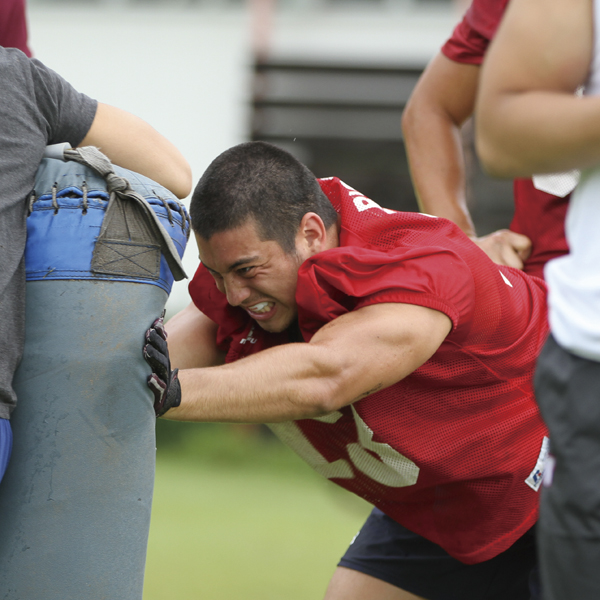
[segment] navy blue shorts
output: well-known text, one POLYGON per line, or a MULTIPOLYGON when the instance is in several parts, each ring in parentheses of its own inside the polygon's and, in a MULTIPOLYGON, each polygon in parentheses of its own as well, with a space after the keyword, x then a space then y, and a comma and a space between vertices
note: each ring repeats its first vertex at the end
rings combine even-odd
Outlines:
POLYGON ((490 560, 472 565, 465 564, 452 557, 439 546, 408 530, 377 509, 374 509, 338 565, 364 573, 429 600, 541 600, 537 570, 535 528, 531 529, 506 551, 490 560))

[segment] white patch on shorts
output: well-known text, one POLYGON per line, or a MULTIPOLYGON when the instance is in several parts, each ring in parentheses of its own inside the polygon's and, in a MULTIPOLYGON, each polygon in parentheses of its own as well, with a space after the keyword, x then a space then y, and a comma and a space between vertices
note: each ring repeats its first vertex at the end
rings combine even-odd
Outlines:
POLYGON ((539 455, 535 467, 525 482, 532 489, 537 492, 543 480, 545 467, 547 466, 547 460, 549 449, 549 438, 544 435, 539 455))
POLYGON ((543 478, 543 487, 549 487, 552 485, 553 479, 554 470, 556 462, 555 458, 550 454, 548 454, 544 473, 543 478))

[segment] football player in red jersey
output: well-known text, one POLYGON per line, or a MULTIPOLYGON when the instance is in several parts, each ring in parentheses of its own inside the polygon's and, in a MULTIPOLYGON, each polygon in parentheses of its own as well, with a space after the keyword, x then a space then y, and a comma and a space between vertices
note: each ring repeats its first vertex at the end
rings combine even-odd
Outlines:
POLYGON ((515 214, 509 228, 478 237, 466 202, 465 164, 460 129, 473 112, 482 63, 488 46, 495 35, 509 0, 473 0, 464 17, 422 75, 403 113, 402 125, 413 182, 421 210, 426 213, 451 219, 497 263, 524 269, 527 274, 543 277, 543 268, 548 260, 565 254, 569 250, 563 229, 570 191, 577 181, 576 174, 562 174, 561 178, 550 177, 519 178, 514 181, 515 214))
POLYGON ((531 378, 535 359, 546 336, 545 284, 516 269, 495 265, 456 225, 445 219, 384 209, 336 178, 320 180, 288 153, 267 143, 253 142, 231 148, 213 161, 195 188, 190 211, 202 262, 189 288, 194 303, 169 321, 169 350, 160 320, 149 331, 144 352, 154 372, 148 383, 155 392, 157 415, 177 420, 268 423, 275 433, 317 471, 377 507, 338 568, 327 593, 327 599, 350 598, 397 599, 458 597, 462 599, 530 598, 527 581, 536 560, 532 530, 537 518, 538 492, 547 444, 546 432, 534 401, 531 378))

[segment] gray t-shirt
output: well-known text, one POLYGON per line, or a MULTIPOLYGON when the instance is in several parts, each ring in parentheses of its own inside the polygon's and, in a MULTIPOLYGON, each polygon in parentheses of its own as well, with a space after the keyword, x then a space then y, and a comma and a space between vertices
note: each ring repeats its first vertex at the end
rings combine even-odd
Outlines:
POLYGON ((46 145, 68 141, 72 146, 78 145, 88 133, 96 112, 97 102, 73 89, 64 79, 35 59, 28 59, 20 50, 0 48, 0 338, 2 345, 0 353, 0 418, 8 418, 17 400, 12 387, 12 379, 22 355, 24 342, 24 310, 25 280, 24 253, 26 238, 27 199, 33 188, 36 172, 42 158, 46 145))

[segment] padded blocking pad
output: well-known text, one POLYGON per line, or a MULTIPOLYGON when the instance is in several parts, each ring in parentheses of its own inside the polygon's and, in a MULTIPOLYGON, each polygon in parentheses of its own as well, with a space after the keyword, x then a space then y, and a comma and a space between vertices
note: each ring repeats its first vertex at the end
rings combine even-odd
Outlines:
POLYGON ((26 342, 25 353, 14 382, 19 401, 11 420, 14 436, 13 456, 0 487, 0 597, 4 600, 141 600, 155 467, 155 421, 151 393, 145 382, 151 370, 142 357, 143 334, 164 306, 167 296, 161 288, 142 284, 81 281, 36 281, 27 283, 26 342))

